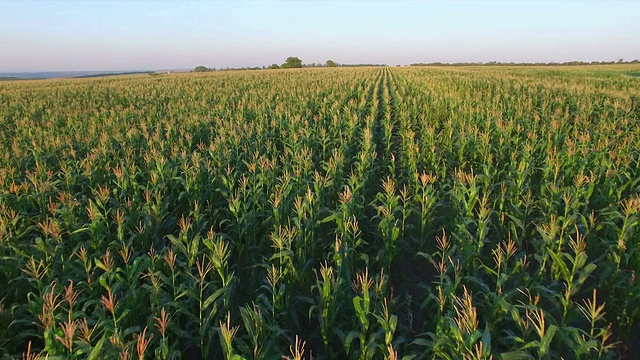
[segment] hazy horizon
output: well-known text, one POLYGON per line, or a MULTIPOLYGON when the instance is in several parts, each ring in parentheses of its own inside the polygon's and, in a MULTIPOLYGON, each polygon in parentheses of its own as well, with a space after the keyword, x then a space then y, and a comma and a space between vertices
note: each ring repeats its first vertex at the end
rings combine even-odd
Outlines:
POLYGON ((640 3, 628 1, 508 2, 464 2, 406 1, 402 2, 328 1, 323 2, 267 1, 166 2, 74 1, 7 1, 0 4, 0 73, 64 71, 114 71, 168 69, 189 69, 201 65, 215 68, 260 66, 281 63, 289 56, 297 56, 305 63, 323 63, 329 59, 342 63, 382 63, 391 65, 424 62, 544 62, 632 60, 640 58, 640 3))

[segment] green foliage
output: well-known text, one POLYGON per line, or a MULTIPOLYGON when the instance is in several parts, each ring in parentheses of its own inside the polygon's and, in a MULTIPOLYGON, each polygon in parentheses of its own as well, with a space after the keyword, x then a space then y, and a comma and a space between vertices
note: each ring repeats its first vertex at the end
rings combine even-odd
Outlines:
POLYGON ((297 57, 288 57, 285 62, 280 66, 283 68, 302 68, 302 60, 297 57))
POLYGON ((204 66, 200 65, 201 66, 196 66, 193 71, 194 72, 205 72, 210 71, 212 70, 204 66))
POLYGON ((640 261, 639 84, 631 74, 638 68, 626 64, 617 69, 492 67, 308 69, 292 72, 215 72, 174 77, 137 77, 1 83, 0 88, 0 291, 0 358, 102 359, 123 358, 199 358, 250 359, 300 358, 336 359, 427 358, 461 359, 581 359, 630 357, 640 322, 640 282, 636 280, 640 261))

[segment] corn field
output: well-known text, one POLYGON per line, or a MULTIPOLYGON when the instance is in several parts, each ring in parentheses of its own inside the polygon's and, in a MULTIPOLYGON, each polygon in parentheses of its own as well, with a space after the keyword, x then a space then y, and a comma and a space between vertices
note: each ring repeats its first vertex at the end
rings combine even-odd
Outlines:
POLYGON ((10 82, 0 83, 0 358, 57 359, 556 359, 634 358, 640 335, 640 177, 640 80, 637 66, 604 67, 470 67, 313 69, 10 82))

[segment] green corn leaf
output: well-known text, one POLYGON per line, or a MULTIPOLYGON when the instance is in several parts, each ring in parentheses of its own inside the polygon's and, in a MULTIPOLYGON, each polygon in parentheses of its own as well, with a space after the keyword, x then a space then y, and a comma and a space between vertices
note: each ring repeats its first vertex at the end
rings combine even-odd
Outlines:
POLYGON ((215 301, 223 296, 227 289, 225 288, 220 288, 206 298, 202 305, 203 309, 208 309, 215 301))
POLYGON ((350 349, 352 342, 360 336, 359 332, 355 331, 350 331, 346 336, 343 342, 345 347, 345 352, 350 355, 350 349))
POLYGON ((547 329, 544 335, 543 339, 541 339, 539 353, 541 357, 546 355, 549 351, 551 342, 554 336, 558 329, 556 325, 550 325, 547 329))
POLYGON ((551 257, 553 260, 553 264, 559 269, 563 279, 569 279, 570 277, 570 272, 566 264, 562 258, 563 257, 553 252, 548 252, 548 253, 551 257))
POLYGON ((501 353, 499 358, 502 360, 522 360, 535 359, 535 358, 526 352, 521 350, 516 351, 503 353, 501 353))
POLYGON ((103 336, 96 344, 88 355, 87 359, 90 360, 96 360, 101 359, 100 355, 103 345, 107 338, 107 336, 103 336))
POLYGON ((484 330, 482 334, 482 341, 481 339, 483 346, 483 357, 488 359, 491 354, 491 334, 489 330, 488 325, 486 325, 484 330))

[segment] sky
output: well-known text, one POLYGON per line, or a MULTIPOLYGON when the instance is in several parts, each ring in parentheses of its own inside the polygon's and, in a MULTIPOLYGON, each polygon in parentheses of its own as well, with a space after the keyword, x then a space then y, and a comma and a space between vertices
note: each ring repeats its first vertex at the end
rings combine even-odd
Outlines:
POLYGON ((119 70, 191 69, 199 65, 216 68, 258 66, 282 63, 288 56, 297 56, 305 63, 325 63, 329 58, 339 63, 380 63, 392 65, 422 62, 542 62, 631 60, 640 58, 640 1, 469 1, 274 1, 36 1, 0 0, 0 72, 119 70))

